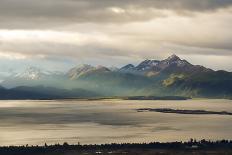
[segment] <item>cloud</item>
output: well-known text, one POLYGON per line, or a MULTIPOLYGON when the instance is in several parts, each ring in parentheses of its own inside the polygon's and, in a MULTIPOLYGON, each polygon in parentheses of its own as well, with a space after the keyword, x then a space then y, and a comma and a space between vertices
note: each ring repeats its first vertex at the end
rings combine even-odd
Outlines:
MULTIPOLYGON (((224 55, 232 56, 232 48, 231 44, 232 36, 230 32, 232 25, 232 15, 226 11, 217 12, 208 14, 201 13, 197 16, 191 17, 180 17, 175 14, 166 18, 162 18, 144 22, 134 23, 134 22, 121 25, 115 24, 89 24, 73 25, 68 28, 49 30, 0 30, 0 53, 11 53, 7 56, 8 58, 10 54, 21 55, 25 58, 47 58, 58 59, 66 57, 72 59, 87 59, 96 58, 100 59, 111 58, 130 59, 159 58, 163 58, 173 53, 185 55, 224 55)), ((116 10, 120 12, 123 10, 116 10)))
POLYGON ((228 8, 232 7, 232 1, 230 0, 169 0, 125 0, 121 1, 109 0, 103 0, 99 1, 95 0, 49 0, 43 1, 33 0, 0 0, 0 21, 1 19, 0 27, 5 28, 40 28, 57 27, 70 24, 77 23, 124 23, 142 21, 146 21, 151 20, 155 18, 160 18, 168 16, 170 12, 175 12, 179 14, 191 14, 195 12, 210 12, 228 8))
MULTIPOLYGON (((175 53, 187 58, 190 56, 199 56, 207 58, 218 56, 225 58, 226 57, 232 57, 232 35, 231 31, 232 23, 232 0, 138 0, 125 0, 121 1, 111 0, 48 0, 44 1, 30 0, 0 0, 0 59, 13 60, 42 60, 59 62, 64 61, 89 63, 115 65, 130 63, 136 63, 146 58, 151 59, 162 59, 166 57, 170 54, 175 53)), ((231 66, 231 63, 223 62, 222 67, 231 66)), ((210 61, 203 61, 207 62, 208 66, 213 66, 210 61)), ((197 58, 192 62, 196 62, 197 58)))

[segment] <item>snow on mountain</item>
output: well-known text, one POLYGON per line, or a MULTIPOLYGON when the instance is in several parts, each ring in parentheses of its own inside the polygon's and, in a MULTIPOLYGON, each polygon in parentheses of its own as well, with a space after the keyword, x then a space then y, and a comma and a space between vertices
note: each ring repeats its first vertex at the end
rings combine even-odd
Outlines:
POLYGON ((33 80, 40 79, 42 75, 43 74, 39 68, 34 67, 31 67, 27 68, 24 72, 18 73, 13 76, 16 78, 22 78, 30 80, 33 80))
POLYGON ((160 61, 156 60, 146 60, 142 62, 137 66, 136 65, 136 70, 141 71, 149 70, 154 67, 158 65, 160 61))
POLYGON ((12 74, 13 78, 19 78, 27 80, 37 80, 48 77, 49 76, 58 75, 62 73, 60 72, 54 72, 43 70, 39 68, 35 67, 29 67, 27 68, 22 72, 17 73, 13 75, 12 74))
POLYGON ((43 70, 39 68, 35 67, 29 67, 24 70, 24 71, 13 73, 10 75, 6 77, 1 81, 1 85, 7 88, 11 88, 19 86, 35 86, 39 85, 54 86, 59 85, 64 78, 64 74, 60 72, 53 71, 49 71, 43 70))
POLYGON ((1 85, 7 88, 10 88, 18 86, 30 86, 45 85, 58 87, 58 86, 62 88, 65 87, 69 88, 73 86, 73 82, 77 79, 81 77, 85 77, 95 75, 104 74, 109 72, 115 72, 113 74, 119 73, 121 74, 128 73, 141 76, 152 77, 165 73, 166 75, 178 73, 189 74, 204 72, 208 72, 213 71, 202 66, 194 65, 191 64, 185 60, 180 59, 177 55, 173 55, 163 60, 146 60, 135 66, 131 64, 126 65, 119 69, 109 68, 102 66, 97 67, 86 64, 80 65, 76 67, 70 69, 67 73, 53 72, 48 71, 35 67, 28 67, 25 71, 17 73, 13 73, 9 76, 2 79, 0 78, 1 85))
POLYGON ((185 60, 180 59, 179 57, 174 54, 163 60, 146 60, 137 65, 136 67, 130 64, 125 66, 120 69, 120 71, 131 73, 140 74, 149 76, 153 76, 158 74, 158 73, 170 68, 171 69, 174 71, 176 70, 180 71, 181 70, 190 70, 196 67, 185 60))

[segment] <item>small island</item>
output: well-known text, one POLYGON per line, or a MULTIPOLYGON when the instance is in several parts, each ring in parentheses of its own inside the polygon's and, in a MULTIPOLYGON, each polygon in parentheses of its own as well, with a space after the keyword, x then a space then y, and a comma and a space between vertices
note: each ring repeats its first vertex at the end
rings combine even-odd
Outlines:
POLYGON ((150 108, 141 108, 136 110, 138 111, 136 112, 153 112, 168 113, 183 114, 192 114, 205 115, 209 114, 222 115, 232 115, 232 113, 231 112, 223 111, 215 111, 199 110, 185 110, 179 109, 163 108, 158 108, 154 109, 150 108))
POLYGON ((178 96, 129 96, 131 97, 126 97, 123 99, 130 100, 186 100, 191 99, 190 97, 178 96))

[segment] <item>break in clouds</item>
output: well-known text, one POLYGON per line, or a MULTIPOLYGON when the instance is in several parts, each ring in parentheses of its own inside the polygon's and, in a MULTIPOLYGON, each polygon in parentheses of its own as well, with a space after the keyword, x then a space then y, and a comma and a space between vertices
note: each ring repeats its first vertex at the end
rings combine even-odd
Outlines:
POLYGON ((232 57, 232 34, 231 30, 232 24, 232 0, 127 0, 120 1, 112 0, 48 0, 44 1, 32 0, 0 0, 0 57, 2 65, 14 67, 19 67, 19 63, 26 65, 31 65, 50 64, 51 69, 58 64, 73 65, 81 63, 99 64, 110 66, 121 66, 128 63, 137 63, 144 59, 162 59, 173 53, 195 64, 199 64, 216 69, 221 69, 232 70, 230 61, 232 57))

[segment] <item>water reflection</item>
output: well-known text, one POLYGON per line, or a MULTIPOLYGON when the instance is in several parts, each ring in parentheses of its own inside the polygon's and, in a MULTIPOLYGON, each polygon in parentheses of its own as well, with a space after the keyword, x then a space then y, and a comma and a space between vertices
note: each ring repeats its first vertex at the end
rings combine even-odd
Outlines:
POLYGON ((225 111, 232 112, 232 100, 199 100, 177 101, 137 101, 107 100, 105 101, 0 101, 0 145, 15 145, 32 144, 55 143, 67 141, 70 143, 85 143, 138 142, 161 141, 188 140, 189 138, 206 139, 232 139, 232 116, 212 115, 189 115, 169 114, 153 112, 143 113, 137 112, 136 109, 143 108, 162 108, 185 109, 193 110, 198 109, 216 111, 225 111))

